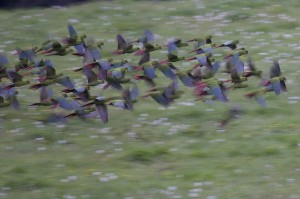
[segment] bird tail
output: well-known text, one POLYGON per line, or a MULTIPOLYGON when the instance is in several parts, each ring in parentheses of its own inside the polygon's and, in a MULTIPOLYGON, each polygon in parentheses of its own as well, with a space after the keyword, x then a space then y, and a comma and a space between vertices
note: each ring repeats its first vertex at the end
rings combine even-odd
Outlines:
POLYGON ((37 102, 39 103, 34 103, 29 105, 30 107, 34 106, 38 106, 42 103, 37 102))
POLYGON ((123 54, 123 51, 121 50, 116 50, 111 52, 113 53, 111 54, 115 55, 119 55, 123 54))
POLYGON ((34 84, 30 86, 30 89, 36 90, 40 88, 41 87, 43 86, 39 83, 38 84, 34 84))
POLYGON ((68 119, 71 118, 72 118, 77 115, 76 114, 74 111, 74 113, 70 113, 70 114, 64 116, 64 118, 68 119))
POLYGON ((13 84, 10 85, 6 86, 2 89, 7 90, 9 90, 14 87, 16 86, 13 84))
POLYGON ((109 88, 110 86, 110 84, 106 83, 103 87, 102 89, 105 90, 109 88))
POLYGON ((268 86, 271 82, 268 80, 263 80, 262 83, 261 81, 259 85, 264 86, 268 86))
POLYGON ((46 80, 48 78, 46 76, 42 76, 38 78, 39 79, 37 80, 41 82, 46 80))
POLYGON ((139 66, 132 66, 133 70, 135 71, 139 71, 143 69, 143 67, 139 66))
POLYGON ((252 97, 256 96, 256 92, 254 92, 256 91, 245 94, 245 97, 248 98, 254 98, 252 97))
POLYGON ((137 51, 133 54, 136 56, 142 55, 147 51, 144 49, 142 49, 137 51))
POLYGON ((72 71, 77 72, 84 70, 83 69, 83 67, 79 67, 81 68, 77 68, 72 71))

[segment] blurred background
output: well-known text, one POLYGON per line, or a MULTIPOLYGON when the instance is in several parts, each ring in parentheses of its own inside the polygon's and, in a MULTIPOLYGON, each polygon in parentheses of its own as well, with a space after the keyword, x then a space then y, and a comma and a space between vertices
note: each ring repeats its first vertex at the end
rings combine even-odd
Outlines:
POLYGON ((88 0, 11 0, 7 1, 0 1, 0 8, 23 8, 38 7, 42 7, 59 6, 64 6, 72 4, 84 3, 90 1, 88 0))

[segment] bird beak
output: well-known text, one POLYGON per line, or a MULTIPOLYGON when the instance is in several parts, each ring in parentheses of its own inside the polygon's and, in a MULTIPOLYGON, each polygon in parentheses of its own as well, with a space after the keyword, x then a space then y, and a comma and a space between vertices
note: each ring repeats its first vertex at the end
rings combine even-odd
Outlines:
POLYGON ((194 57, 186 59, 184 60, 188 61, 195 60, 196 59, 195 55, 194 57))

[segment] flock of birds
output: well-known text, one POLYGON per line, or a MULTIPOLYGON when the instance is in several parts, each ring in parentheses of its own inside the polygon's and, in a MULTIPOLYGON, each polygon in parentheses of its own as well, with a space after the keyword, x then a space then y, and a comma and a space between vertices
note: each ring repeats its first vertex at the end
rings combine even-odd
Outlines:
MULTIPOLYGON (((117 49, 111 52, 115 57, 122 54, 131 54, 141 57, 137 63, 133 64, 124 59, 118 60, 102 57, 101 48, 104 42, 96 42, 85 35, 79 35, 72 25, 68 25, 69 36, 64 38, 60 41, 56 40, 46 40, 41 46, 28 49, 15 49, 19 60, 12 66, 4 54, 0 54, 0 108, 10 106, 18 110, 20 106, 17 97, 18 92, 15 88, 21 88, 28 84, 30 89, 39 90, 39 101, 28 106, 48 106, 54 109, 60 107, 71 112, 65 115, 55 115, 50 119, 54 121, 61 121, 76 116, 80 118, 100 118, 103 123, 108 123, 108 107, 112 106, 123 109, 132 110, 134 105, 139 99, 150 97, 162 106, 167 107, 182 95, 183 91, 179 89, 179 79, 185 87, 192 87, 196 100, 209 101, 217 100, 225 103, 229 100, 226 94, 229 90, 247 87, 246 80, 252 76, 257 76, 260 80, 259 87, 255 91, 245 94, 245 98, 254 98, 262 107, 266 107, 265 92, 274 92, 277 96, 282 92, 286 92, 285 77, 282 76, 278 60, 273 60, 268 79, 262 79, 262 71, 257 70, 246 49, 238 46, 239 40, 229 41, 219 45, 212 42, 212 36, 208 35, 201 38, 192 39, 185 42, 178 38, 172 38, 164 45, 155 44, 155 37, 149 30, 145 30, 143 35, 135 41, 128 41, 120 34, 116 35, 117 49), (86 78, 86 83, 77 88, 70 77, 56 71, 55 66, 49 58, 51 56, 64 56, 69 54, 83 57, 83 66, 74 70, 74 72, 81 72, 86 78), (101 84, 103 89, 111 88, 119 91, 117 95, 113 96, 91 95, 90 88, 101 84), (150 59, 150 53, 163 48, 169 49, 167 56, 164 60, 150 59), (228 80, 221 80, 215 77, 222 63, 225 63, 225 72, 231 76, 228 80), (180 69, 174 65, 178 62, 186 61, 197 60, 197 64, 187 69, 180 69), (218 61, 214 58, 213 53, 216 48, 227 48, 226 55, 222 60, 218 61), (164 75, 171 83, 165 86, 157 86, 155 82, 162 78, 157 78, 158 71, 164 75), (55 84, 61 85, 63 95, 55 97, 51 88, 55 84), (142 96, 137 85, 137 81, 143 81, 148 85, 148 89, 142 96), (194 47, 185 56, 178 56, 178 49, 188 47, 190 43, 194 47), (27 77, 34 77, 35 84, 30 82, 27 77), (48 58, 38 59, 36 55, 44 55, 48 58), (247 57, 245 64, 240 57, 247 57), (138 43, 143 48, 138 48, 138 43)), ((225 124, 235 116, 239 111, 232 108, 228 117, 221 122, 225 124)))

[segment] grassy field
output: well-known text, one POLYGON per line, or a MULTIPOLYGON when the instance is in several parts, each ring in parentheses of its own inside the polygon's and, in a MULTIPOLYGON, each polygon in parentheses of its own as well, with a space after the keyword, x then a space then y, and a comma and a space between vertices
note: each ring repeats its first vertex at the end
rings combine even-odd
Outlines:
MULTIPOLYGON (((118 32, 131 39, 138 38, 147 27, 157 36, 155 43, 165 44, 168 38, 176 36, 186 40, 212 33, 215 44, 235 39, 240 40, 240 45, 248 49, 258 68, 263 71, 266 79, 274 57, 278 58, 283 73, 287 80, 288 92, 278 96, 273 93, 266 94, 267 108, 263 109, 253 100, 248 100, 243 96, 246 92, 256 89, 259 80, 254 77, 248 78, 249 87, 229 92, 230 101, 226 104, 217 102, 213 106, 193 99, 192 90, 180 84, 180 88, 186 93, 167 109, 161 107, 151 99, 140 99, 132 112, 109 108, 109 124, 104 124, 98 119, 83 121, 75 118, 65 123, 50 124, 36 121, 52 113, 46 108, 28 108, 29 103, 38 101, 38 92, 29 90, 27 85, 19 90, 18 98, 21 104, 21 111, 16 111, 10 108, 0 108, 0 198, 61 198, 65 199, 78 198, 134 199, 143 198, 191 198, 224 199, 229 198, 262 199, 296 199, 300 198, 300 141, 299 104, 300 94, 299 80, 300 42, 299 2, 295 0, 279 1, 264 0, 260 1, 204 0, 182 1, 142 1, 124 0, 97 2, 73 7, 59 8, 0 11, 0 50, 7 54, 11 63, 15 62, 16 57, 8 54, 17 47, 26 48, 37 45, 50 38, 59 39, 67 35, 67 24, 72 23, 80 34, 84 33, 104 42, 102 53, 103 57, 113 57, 110 53, 116 46, 115 37, 118 32), (224 117, 228 108, 235 105, 240 106, 243 110, 242 116, 228 125, 224 131, 220 131, 216 123, 224 117)), ((62 57, 49 57, 54 63, 58 71, 68 74, 78 85, 84 81, 83 75, 71 71, 75 67, 79 67, 82 63, 81 58, 69 55, 62 57)), ((164 59, 166 48, 151 54, 153 58, 164 59)), ((110 95, 116 91, 103 91, 99 88, 93 88, 92 93, 97 94, 110 95)), ((215 58, 221 60, 226 49, 215 49, 215 58)), ((134 63, 139 59, 130 55, 120 56, 134 63)), ((165 85, 170 82, 159 74, 159 84, 165 85)), ((185 62, 174 64, 182 69, 192 66, 185 62)), ((183 56, 193 47, 189 46, 178 52, 183 56)), ((144 83, 140 81, 139 86, 142 93, 146 88, 144 83)), ((228 78, 228 75, 219 73, 217 78, 228 78)), ((61 87, 55 88, 57 96, 61 87)), ((55 110, 60 113, 68 113, 62 110, 55 110)))

